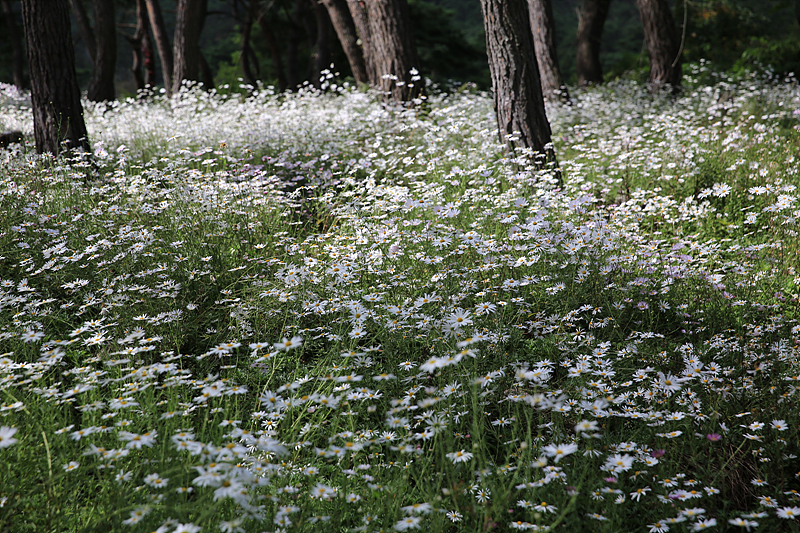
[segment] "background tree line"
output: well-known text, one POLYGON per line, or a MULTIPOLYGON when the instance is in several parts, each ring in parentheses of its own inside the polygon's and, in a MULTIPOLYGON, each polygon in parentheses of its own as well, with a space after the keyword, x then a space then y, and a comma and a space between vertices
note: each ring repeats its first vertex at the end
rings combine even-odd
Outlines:
MULTIPOLYGON (((421 103, 424 99, 424 80, 417 68, 441 75, 466 73, 481 54, 478 41, 470 43, 454 22, 454 12, 421 0, 173 0, 20 0, 24 39, 20 37, 14 1, 0 0, 7 28, 13 81, 24 88, 26 81, 23 48, 27 50, 36 143, 38 150, 57 153, 65 139, 74 146, 88 147, 80 102, 75 49, 76 32, 91 66, 86 96, 97 103, 116 99, 120 38, 125 40, 131 56, 130 69, 137 91, 161 83, 167 96, 178 92, 185 82, 200 82, 210 89, 223 69, 218 61, 208 59, 210 37, 203 32, 214 18, 219 27, 205 33, 233 36, 238 49, 230 56, 242 79, 251 88, 262 80, 274 81, 280 92, 308 85, 323 88, 320 73, 339 59, 357 84, 378 89, 387 101, 421 103)), ((552 0, 480 0, 481 20, 500 138, 512 151, 520 147, 554 161, 543 101, 550 98, 570 102, 558 50, 558 21, 552 0)), ((722 0, 681 0, 672 7, 668 0, 634 0, 643 39, 641 55, 649 57, 647 82, 654 92, 666 87, 676 93, 680 87, 691 11, 705 21, 716 18, 718 11, 734 18, 749 10, 735 11, 722 0), (675 11, 684 14, 679 28, 675 21, 675 11)), ((575 74, 579 85, 603 82, 605 78, 601 55, 604 32, 611 6, 632 7, 623 0, 581 0, 576 4, 575 74)), ((459 4, 465 28, 475 5, 459 4)), ((773 9, 785 10, 793 6, 781 0, 771 0, 773 9)), ((793 4, 795 19, 800 19, 800 0, 793 4)), ((693 30, 691 39, 707 52, 693 30)), ((787 40, 790 51, 796 52, 795 41, 787 40)), ((562 11, 570 2, 554 2, 562 11)), ((471 72, 480 79, 480 67, 471 72)))
MULTIPOLYGON (((201 36, 202 57, 205 62, 204 80, 239 86, 238 77, 251 83, 256 79, 277 87, 290 85, 290 81, 308 78, 317 25, 312 8, 291 0, 274 0, 251 3, 246 0, 209 0, 201 36)), ((691 62, 704 58, 722 70, 741 68, 754 60, 771 65, 780 72, 800 72, 800 37, 794 0, 686 0, 669 0, 678 30, 682 29, 685 5, 688 17, 683 58, 691 62)), ((408 0, 410 23, 419 58, 419 70, 436 82, 474 82, 482 89, 490 88, 490 81, 480 0, 408 0)), ((138 0, 117 0, 113 1, 116 32, 114 40, 117 56, 114 73, 118 94, 131 96, 144 83, 163 85, 163 71, 152 34, 139 20, 138 0), (139 78, 130 70, 136 60, 130 45, 132 37, 145 40, 144 47, 154 54, 137 60, 152 67, 139 78)), ((606 80, 626 74, 644 81, 649 66, 642 27, 634 0, 613 0, 609 4, 599 49, 599 61, 606 80)), ((30 87, 22 33, 21 0, 1 0, 0 25, 4 30, 0 39, 0 81, 30 87)), ((567 84, 578 83, 576 65, 579 20, 584 0, 556 0, 552 2, 559 67, 567 84)), ((71 0, 71 35, 74 46, 79 86, 87 90, 93 72, 95 0, 71 0)), ((346 55, 335 34, 328 27, 329 59, 343 75, 352 75, 346 55)), ((177 0, 159 0, 166 35, 173 36, 176 19, 177 0)))

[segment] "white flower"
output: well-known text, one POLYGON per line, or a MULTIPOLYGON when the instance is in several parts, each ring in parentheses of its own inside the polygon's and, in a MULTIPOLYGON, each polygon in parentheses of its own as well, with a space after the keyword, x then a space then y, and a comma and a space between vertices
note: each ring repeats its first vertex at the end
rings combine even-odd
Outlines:
POLYGON ((394 525, 394 529, 398 531, 404 531, 410 529, 418 529, 421 521, 420 517, 414 516, 409 516, 399 521, 394 525))
POLYGON ((568 455, 573 453, 578 450, 577 444, 571 443, 569 444, 551 444, 543 448, 543 452, 549 457, 554 457, 557 464, 560 460, 568 455))
POLYGON ((288 350, 294 348, 301 347, 303 339, 299 336, 295 336, 290 340, 284 337, 280 343, 275 343, 274 347, 279 350, 288 350))
POLYGON ((784 507, 777 510, 777 514, 779 518, 787 519, 791 519, 793 520, 800 517, 800 507, 784 507))
POLYGON ((17 433, 18 429, 14 427, 2 426, 0 429, 0 448, 4 448, 9 447, 17 443, 19 441, 12 437, 17 433))
POLYGON ((445 456, 454 462, 452 463, 467 462, 473 458, 473 454, 464 450, 460 450, 460 451, 449 453, 445 456))

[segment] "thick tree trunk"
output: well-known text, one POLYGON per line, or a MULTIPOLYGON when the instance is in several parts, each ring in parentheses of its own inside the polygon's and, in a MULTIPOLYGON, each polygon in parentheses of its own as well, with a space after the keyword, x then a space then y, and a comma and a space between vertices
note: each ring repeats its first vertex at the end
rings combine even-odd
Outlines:
POLYGON ((256 19, 269 46, 275 72, 278 83, 278 89, 280 93, 287 89, 288 83, 284 70, 281 52, 274 34, 264 11, 259 10, 256 15, 256 19))
POLYGON ((318 0, 311 0, 313 7, 313 11, 316 24, 316 41, 312 58, 313 71, 311 81, 317 89, 321 87, 320 73, 331 65, 331 22, 326 9, 318 0))
POLYGON ((22 37, 17 25, 16 18, 10 0, 2 0, 2 7, 4 16, 6 20, 6 25, 9 39, 12 46, 12 72, 14 83, 18 88, 22 89, 24 85, 24 47, 22 43, 22 37))
POLYGON ((379 76, 377 73, 376 66, 372 55, 371 36, 366 0, 346 0, 352 18, 357 32, 358 38, 362 50, 362 54, 364 59, 368 83, 373 86, 377 86, 379 82, 379 76))
POLYGON ((603 83, 603 73, 600 61, 600 49, 604 24, 607 16, 611 0, 584 0, 579 15, 577 39, 577 61, 576 66, 578 85, 583 86, 593 83, 603 83))
POLYGON ((656 92, 660 90, 665 86, 671 86, 673 92, 679 90, 682 76, 682 61, 679 38, 672 13, 666 0, 637 0, 637 5, 644 30, 645 38, 650 58, 650 71, 648 82, 651 91, 656 92))
POLYGON ((115 89, 114 82, 117 56, 116 51, 116 25, 114 9, 114 0, 93 0, 94 8, 94 14, 95 56, 93 64, 93 72, 88 86, 87 95, 88 99, 95 102, 110 101, 115 100, 115 89))
POLYGON ((178 0, 173 51, 174 62, 172 80, 172 94, 177 93, 180 89, 183 80, 197 80, 199 76, 200 56, 199 40, 205 16, 206 6, 206 0, 178 0))
POLYGON ((408 102, 417 97, 423 88, 421 79, 410 72, 420 65, 410 26, 407 0, 373 0, 367 3, 367 11, 369 24, 370 46, 369 56, 371 56, 377 77, 376 84, 387 98, 397 102, 408 102))
POLYGON ((91 62, 94 63, 96 54, 96 43, 94 33, 88 16, 81 0, 69 0, 78 25, 79 32, 89 55, 91 62))
POLYGON ((358 84, 368 84, 369 80, 367 76, 366 66, 361 48, 357 44, 358 39, 354 22, 345 0, 322 0, 328 12, 332 24, 339 40, 347 57, 352 72, 355 79, 358 84))
POLYGON ((512 152, 517 148, 528 148, 536 152, 552 157, 551 132, 545 111, 526 0, 481 0, 486 38, 486 43, 493 88, 496 115, 500 140, 506 144, 512 152))
POLYGON ((173 55, 159 2, 159 0, 145 0, 146 2, 149 20, 158 52, 161 62, 161 66, 163 82, 167 95, 171 95, 172 86, 173 62, 173 55))
POLYGON ((537 60, 543 95, 546 100, 550 99, 564 101, 569 101, 569 95, 558 64, 556 45, 555 26, 551 0, 528 0, 528 6, 535 53, 537 60))
POLYGON ((23 21, 32 89, 31 96, 34 119, 34 136, 38 153, 50 152, 56 155, 63 148, 62 141, 67 148, 82 148, 89 152, 89 147, 75 68, 74 50, 71 38, 69 8, 66 0, 22 0, 23 21))

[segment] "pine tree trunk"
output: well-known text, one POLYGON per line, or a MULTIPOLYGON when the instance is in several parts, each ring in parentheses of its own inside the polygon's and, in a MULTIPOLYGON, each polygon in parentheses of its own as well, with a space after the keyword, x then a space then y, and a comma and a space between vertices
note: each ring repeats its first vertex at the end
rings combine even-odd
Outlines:
POLYGON ((79 32, 86 48, 91 62, 94 63, 96 54, 96 43, 94 33, 88 16, 81 0, 69 0, 78 25, 79 32))
POLYGON ((12 72, 14 84, 20 89, 23 89, 24 83, 24 47, 22 43, 22 37, 17 25, 15 13, 9 0, 2 0, 2 8, 6 23, 8 35, 12 48, 12 72))
POLYGON ((171 95, 173 67, 174 63, 172 50, 160 6, 159 0, 145 0, 146 2, 149 20, 160 59, 163 82, 165 88, 168 96, 171 95))
POLYGON ((358 40, 360 44, 365 63, 365 67, 369 85, 373 86, 377 86, 379 82, 379 77, 373 57, 371 53, 371 40, 369 19, 365 0, 346 0, 352 18, 357 32, 358 40))
POLYGON ((137 26, 142 28, 140 49, 142 54, 143 63, 142 68, 145 87, 154 87, 156 78, 155 61, 153 50, 153 44, 150 37, 149 24, 146 4, 145 0, 137 0, 137 26))
MULTIPOLYGON (((251 67, 251 61, 255 55, 250 44, 252 29, 257 8, 255 0, 249 0, 246 5, 245 17, 241 27, 241 39, 240 58, 243 76, 243 81, 248 85, 256 87, 256 80, 251 67)), ((257 68, 257 61, 255 65, 257 68)))
POLYGON ((300 43, 302 36, 302 27, 307 5, 305 0, 295 0, 294 12, 290 18, 286 46, 286 67, 288 87, 295 90, 301 83, 301 79, 299 61, 299 53, 300 43))
POLYGON ((289 85, 284 70, 281 52, 274 34, 264 11, 258 10, 256 14, 256 19, 269 46, 276 77, 278 81, 278 88, 279 92, 285 91, 289 85))
POLYGON ((356 27, 345 0, 323 0, 336 33, 346 55, 352 72, 355 79, 358 84, 368 84, 369 81, 362 51, 357 42, 356 27))
POLYGON ((375 69, 376 84, 386 97, 395 102, 408 102, 417 97, 423 88, 421 79, 412 80, 412 70, 420 66, 410 26, 407 0, 372 0, 366 4, 369 24, 369 53, 375 69))
POLYGON ((645 38, 650 58, 650 71, 648 83, 652 92, 660 91, 664 86, 670 86, 673 92, 679 90, 682 76, 682 60, 680 50, 680 41, 672 13, 666 0, 637 0, 637 5, 644 30, 645 38))
POLYGON ((315 21, 316 23, 316 40, 312 60, 314 67, 314 71, 311 80, 316 89, 321 87, 320 73, 331 65, 331 22, 326 8, 317 0, 309 0, 312 2, 315 21))
POLYGON ((518 147, 527 148, 542 154, 552 152, 550 127, 546 115, 535 53, 526 0, 481 0, 486 38, 487 52, 492 80, 496 115, 500 140, 507 145, 512 152, 518 147))
POLYGON ((557 57, 555 26, 555 20, 553 14, 551 0, 528 0, 530 23, 533 36, 535 54, 537 59, 543 95, 546 100, 550 99, 564 101, 569 101, 569 95, 560 70, 557 57))
POLYGON ((23 23, 26 40, 32 91, 31 96, 34 119, 34 134, 37 151, 41 153, 49 152, 55 154, 60 153, 64 141, 67 148, 82 148, 89 152, 89 147, 75 68, 74 48, 72 44, 68 4, 66 0, 22 0, 23 23))
POLYGON ((92 76, 90 80, 87 92, 87 98, 93 102, 111 101, 115 100, 115 89, 114 82, 116 66, 116 23, 114 9, 114 0, 93 0, 94 8, 94 17, 95 53, 92 76))
POLYGON ((578 85, 583 86, 593 83, 603 83, 603 73, 600 61, 600 49, 604 24, 609 10, 611 0, 584 0, 579 15, 577 39, 577 59, 576 66, 578 85))
POLYGON ((206 9, 206 0, 178 0, 173 52, 172 94, 179 91, 184 80, 197 81, 199 76, 200 58, 199 40, 204 21, 206 9))

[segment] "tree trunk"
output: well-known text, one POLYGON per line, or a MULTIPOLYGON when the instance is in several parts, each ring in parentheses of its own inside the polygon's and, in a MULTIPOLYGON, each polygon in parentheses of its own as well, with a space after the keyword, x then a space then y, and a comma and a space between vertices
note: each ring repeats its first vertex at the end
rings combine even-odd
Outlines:
POLYGON ((281 52, 264 11, 260 10, 256 12, 256 19, 269 46, 278 83, 278 89, 280 93, 287 89, 288 84, 284 70, 281 52))
POLYGON ((637 5, 644 30, 645 39, 650 57, 650 71, 648 81, 651 92, 657 92, 665 86, 670 86, 673 92, 679 91, 682 75, 682 61, 679 38, 672 13, 666 0, 637 0, 637 5))
POLYGON ((320 73, 331 65, 331 22, 326 9, 318 0, 310 0, 313 5, 316 24, 316 41, 313 54, 312 61, 314 69, 311 81, 318 90, 321 86, 320 73))
POLYGON ((368 84, 369 80, 367 74, 364 58, 361 48, 357 44, 357 37, 355 25, 345 0, 322 0, 328 12, 332 24, 339 40, 347 57, 352 72, 355 79, 358 84, 368 84))
POLYGON ((371 51, 372 47, 371 42, 369 19, 365 0, 346 0, 352 18, 356 29, 364 60, 368 83, 373 86, 379 85, 379 78, 371 51))
POLYGON ((528 148, 535 152, 552 156, 551 130, 546 116, 526 1, 522 0, 481 0, 486 38, 486 43, 493 88, 496 115, 500 140, 507 145, 512 152, 517 148, 528 148))
POLYGON ((369 47, 377 78, 376 84, 387 98, 397 102, 409 102, 421 93, 422 80, 410 72, 420 65, 410 27, 407 0, 372 0, 367 5, 370 41, 369 47))
POLYGON ((27 51, 32 90, 31 97, 34 120, 34 134, 37 151, 41 153, 49 152, 57 155, 62 148, 62 141, 69 148, 82 148, 89 152, 89 147, 75 68, 74 48, 72 44, 68 4, 66 0, 22 0, 23 23, 27 44, 27 51))
POLYGON ((537 59, 542 90, 545 100, 550 99, 564 101, 569 101, 569 95, 558 64, 555 31, 555 22, 553 14, 551 0, 528 0, 530 23, 533 36, 535 54, 537 59))
POLYGON ((146 2, 149 20, 158 52, 161 62, 161 66, 163 82, 165 88, 168 96, 171 95, 172 87, 172 77, 174 64, 172 50, 160 6, 159 0, 145 0, 146 2))
POLYGON ((206 12, 206 0, 178 0, 173 52, 174 60, 172 82, 172 94, 177 93, 180 89, 183 80, 197 80, 199 76, 200 56, 199 40, 206 12))
POLYGON ((611 0, 584 0, 578 19, 577 48, 577 61, 576 66, 578 85, 583 86, 593 83, 603 83, 603 73, 600 61, 600 49, 604 24, 607 16, 611 0))
POLYGON ((199 52, 199 78, 203 85, 206 90, 211 90, 216 88, 215 82, 213 77, 213 73, 201 49, 200 48, 199 52))
POLYGON ((304 0, 295 0, 294 13, 290 16, 287 40, 286 65, 288 88, 295 89, 300 85, 301 81, 299 62, 299 53, 300 41, 302 37, 302 26, 307 4, 304 0))
POLYGON ((114 82, 116 66, 116 24, 114 10, 114 0, 93 0, 94 12, 95 55, 92 76, 90 80, 87 92, 88 99, 95 102, 110 101, 115 100, 115 89, 114 82))
POLYGON ((94 33, 88 16, 81 0, 69 0, 78 25, 79 32, 87 50, 89 56, 92 63, 94 63, 96 54, 96 43, 94 33))
POLYGON ((147 87, 152 87, 155 82, 155 69, 152 46, 150 39, 146 5, 144 0, 136 0, 136 16, 137 22, 136 31, 133 36, 125 36, 132 48, 133 58, 131 69, 138 89, 140 91, 147 87))
POLYGON ((10 0, 2 0, 2 7, 4 16, 6 20, 8 35, 12 48, 12 72, 14 83, 19 89, 23 89, 24 83, 24 47, 22 43, 22 37, 17 26, 16 17, 11 4, 10 0))
POLYGON ((255 87, 257 82, 251 67, 251 60, 255 65, 257 71, 258 67, 257 62, 252 60, 256 59, 250 43, 251 33, 257 7, 256 0, 249 0, 245 6, 245 16, 241 30, 241 39, 240 58, 243 75, 243 80, 245 84, 255 87))

